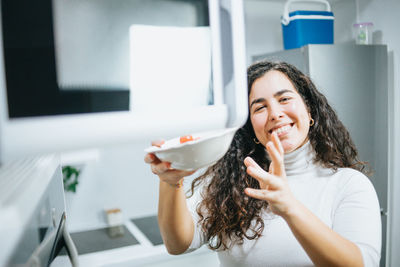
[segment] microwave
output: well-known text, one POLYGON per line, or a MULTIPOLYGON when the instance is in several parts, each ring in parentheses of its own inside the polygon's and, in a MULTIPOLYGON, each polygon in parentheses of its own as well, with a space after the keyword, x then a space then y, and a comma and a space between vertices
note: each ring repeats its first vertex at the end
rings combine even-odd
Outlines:
MULTIPOLYGON (((19 0, 1 0, 0 20, 0 162, 4 163, 27 156, 105 146, 153 139, 231 127, 239 127, 245 123, 248 113, 244 21, 243 0, 123 0, 119 1, 99 0, 45 0, 41 1, 19 0), (173 38, 165 38, 157 48, 146 44, 135 54, 147 56, 140 60, 130 56, 132 39, 129 29, 134 25, 167 29, 208 28, 210 56, 209 62, 208 101, 200 105, 192 105, 190 101, 185 104, 168 105, 169 100, 152 105, 152 98, 162 92, 174 89, 174 80, 167 85, 155 89, 153 96, 143 99, 132 97, 132 81, 143 76, 130 73, 132 64, 139 64, 137 69, 143 71, 145 61, 154 61, 154 80, 169 68, 157 69, 157 62, 170 52, 158 53, 157 59, 152 56, 173 38), (136 110, 133 101, 147 101, 146 110, 136 110)), ((194 83, 185 85, 190 92, 194 83)), ((178 51, 175 58, 182 58, 178 51)), ((190 40, 183 35, 182 41, 190 40)), ((193 65, 185 67, 191 70, 193 65)))

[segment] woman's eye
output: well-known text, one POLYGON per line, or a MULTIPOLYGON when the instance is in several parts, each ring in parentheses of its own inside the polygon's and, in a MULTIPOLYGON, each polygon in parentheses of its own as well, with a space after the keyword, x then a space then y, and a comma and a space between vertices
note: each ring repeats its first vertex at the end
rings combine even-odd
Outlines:
POLYGON ((256 107, 254 111, 256 112, 261 110, 262 109, 266 107, 265 105, 257 107, 256 107))
POLYGON ((280 102, 286 102, 290 100, 290 98, 288 97, 284 97, 280 99, 280 102))

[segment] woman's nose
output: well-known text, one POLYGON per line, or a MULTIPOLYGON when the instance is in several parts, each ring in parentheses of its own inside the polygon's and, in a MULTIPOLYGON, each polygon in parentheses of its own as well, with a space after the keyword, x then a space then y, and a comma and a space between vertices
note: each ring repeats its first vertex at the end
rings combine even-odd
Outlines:
POLYGON ((272 121, 276 120, 282 117, 283 115, 283 113, 281 107, 277 104, 270 104, 269 107, 269 120, 272 121))

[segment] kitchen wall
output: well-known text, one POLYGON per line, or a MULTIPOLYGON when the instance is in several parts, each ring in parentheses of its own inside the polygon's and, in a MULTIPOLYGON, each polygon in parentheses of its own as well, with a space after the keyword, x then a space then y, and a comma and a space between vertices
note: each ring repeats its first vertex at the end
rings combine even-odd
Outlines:
MULTIPOLYGON (((255 55, 283 50, 283 45, 280 18, 283 13, 285 0, 245 0, 246 41, 247 51, 247 62, 251 63, 251 57, 255 55)), ((343 43, 350 43, 354 42, 352 36, 352 26, 356 20, 356 4, 355 0, 342 0, 340 1, 331 1, 331 9, 335 16, 334 29, 334 41, 336 44, 343 43)), ((315 10, 323 10, 323 6, 312 4, 306 2, 294 4, 290 10, 302 9, 315 10)))

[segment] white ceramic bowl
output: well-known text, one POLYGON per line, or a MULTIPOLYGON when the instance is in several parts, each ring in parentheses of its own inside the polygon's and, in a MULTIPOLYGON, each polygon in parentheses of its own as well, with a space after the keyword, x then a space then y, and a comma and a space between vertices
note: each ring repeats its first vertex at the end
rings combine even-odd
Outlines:
POLYGON ((180 137, 175 138, 167 141, 160 147, 152 146, 144 150, 147 153, 153 153, 160 159, 171 163, 171 167, 175 169, 186 170, 194 170, 211 165, 224 156, 228 149, 231 143, 235 133, 238 128, 229 128, 229 129, 193 134, 192 137, 197 140, 180 143, 180 137))

